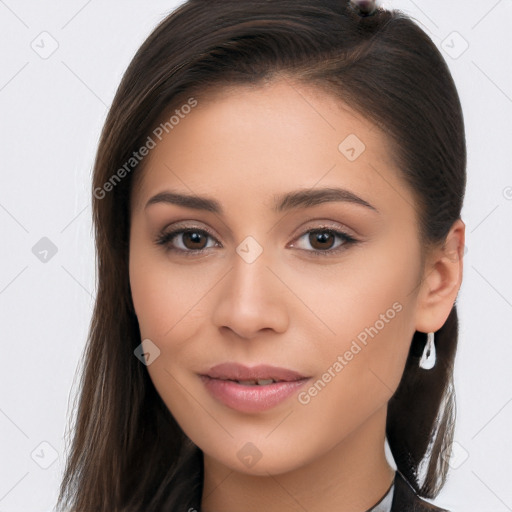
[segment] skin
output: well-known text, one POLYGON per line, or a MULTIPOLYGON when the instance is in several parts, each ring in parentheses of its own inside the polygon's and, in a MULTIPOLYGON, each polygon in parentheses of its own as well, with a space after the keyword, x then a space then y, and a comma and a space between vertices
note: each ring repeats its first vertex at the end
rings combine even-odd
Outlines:
POLYGON ((385 136, 377 127, 325 92, 282 78, 258 87, 238 86, 222 89, 198 99, 198 104, 146 157, 142 180, 134 189, 131 216, 129 273, 133 300, 143 339, 149 338, 161 353, 147 369, 158 392, 186 434, 204 453, 205 470, 202 509, 206 512, 290 511, 295 510, 360 512, 373 506, 387 491, 395 475, 384 452, 387 403, 400 382, 413 332, 433 332, 445 324, 461 284, 465 226, 461 220, 454 223, 444 245, 426 253, 423 267, 414 200, 394 164, 385 136), (372 326, 397 302, 402 309, 378 331, 326 386, 304 405, 295 395, 268 411, 253 414, 236 411, 217 401, 206 390, 197 374, 224 361, 236 361, 250 366, 263 363, 290 368, 317 381, 367 327, 372 326), (317 189, 325 187, 344 187, 374 206, 378 212, 352 202, 329 202, 278 213, 272 211, 273 197, 298 189, 317 189), (215 198, 225 211, 219 214, 162 202, 144 207, 149 198, 165 190, 215 198), (196 243, 180 234, 167 246, 187 251, 206 246, 202 254, 189 257, 154 243, 159 232, 177 227, 210 229, 214 235, 196 243), (326 225, 354 236, 359 243, 343 245, 343 237, 316 242, 310 231, 326 225), (352 162, 337 147, 350 134, 355 134, 367 148, 352 162), (235 251, 247 236, 253 237, 264 251, 250 264, 235 251), (236 454, 250 441, 262 456, 251 468, 243 464, 236 454), (315 258, 312 250, 332 251, 315 258))

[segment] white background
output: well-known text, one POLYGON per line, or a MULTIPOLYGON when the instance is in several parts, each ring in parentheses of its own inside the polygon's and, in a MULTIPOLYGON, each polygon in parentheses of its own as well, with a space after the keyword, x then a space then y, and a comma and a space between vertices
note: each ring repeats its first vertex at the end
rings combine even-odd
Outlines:
MULTIPOLYGON (((159 21, 179 3, 174 1, 112 1, 88 0, 59 1, 0 0, 0 131, 1 151, 0 216, 1 256, 0 277, 1 373, 0 402, 0 512, 51 511, 55 504, 65 458, 64 435, 77 382, 75 374, 85 342, 95 296, 95 260, 91 215, 91 171, 100 131, 121 76, 139 46, 159 21), (56 245, 57 253, 44 264, 31 250, 42 237, 47 237, 56 245), (59 47, 46 59, 37 52, 49 51, 53 44, 59 47)), ((468 154, 468 184, 462 217, 467 226, 463 284, 458 299, 460 334, 456 366, 457 417, 456 448, 448 481, 435 503, 456 512, 502 512, 512 510, 512 403, 511 365, 512 347, 512 178, 511 167, 512 71, 511 1, 391 0, 383 6, 401 9, 420 23, 444 54, 459 90, 465 117, 468 154)))

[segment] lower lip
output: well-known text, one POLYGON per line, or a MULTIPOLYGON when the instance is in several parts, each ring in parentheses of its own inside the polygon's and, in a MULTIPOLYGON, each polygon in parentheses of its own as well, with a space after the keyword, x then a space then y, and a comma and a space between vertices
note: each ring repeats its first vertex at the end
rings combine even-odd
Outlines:
POLYGON ((243 385, 233 381, 216 379, 201 375, 201 379, 205 386, 212 396, 231 408, 239 411, 248 413, 265 411, 276 406, 285 400, 305 384, 310 378, 306 378, 289 382, 279 382, 267 385, 243 385))

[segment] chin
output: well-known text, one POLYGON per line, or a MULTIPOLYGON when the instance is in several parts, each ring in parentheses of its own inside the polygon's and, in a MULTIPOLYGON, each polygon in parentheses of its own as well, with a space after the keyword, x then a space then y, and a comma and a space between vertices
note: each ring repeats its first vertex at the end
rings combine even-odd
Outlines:
POLYGON ((225 456, 231 452, 231 447, 221 453, 217 453, 208 451, 210 457, 227 467, 231 470, 248 475, 257 476, 265 476, 282 474, 299 469, 308 462, 303 453, 299 453, 295 448, 284 449, 281 444, 281 449, 277 449, 269 443, 260 449, 250 442, 243 444, 241 448, 235 449, 235 457, 225 456))

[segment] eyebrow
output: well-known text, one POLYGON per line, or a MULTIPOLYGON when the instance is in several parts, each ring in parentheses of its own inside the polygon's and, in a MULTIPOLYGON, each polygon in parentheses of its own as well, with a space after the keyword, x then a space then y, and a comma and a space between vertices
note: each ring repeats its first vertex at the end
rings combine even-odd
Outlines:
MULTIPOLYGON (((378 209, 352 192, 348 190, 340 188, 324 188, 322 189, 302 189, 294 191, 278 196, 274 196, 274 204, 273 208, 274 212, 279 213, 294 209, 311 207, 328 202, 346 202, 359 205, 372 210, 378 213, 378 209)), ((189 195, 168 191, 163 191, 150 198, 144 207, 146 208, 152 204, 161 203, 168 203, 199 210, 202 210, 222 215, 224 213, 222 207, 218 201, 212 198, 194 195, 189 195)))

